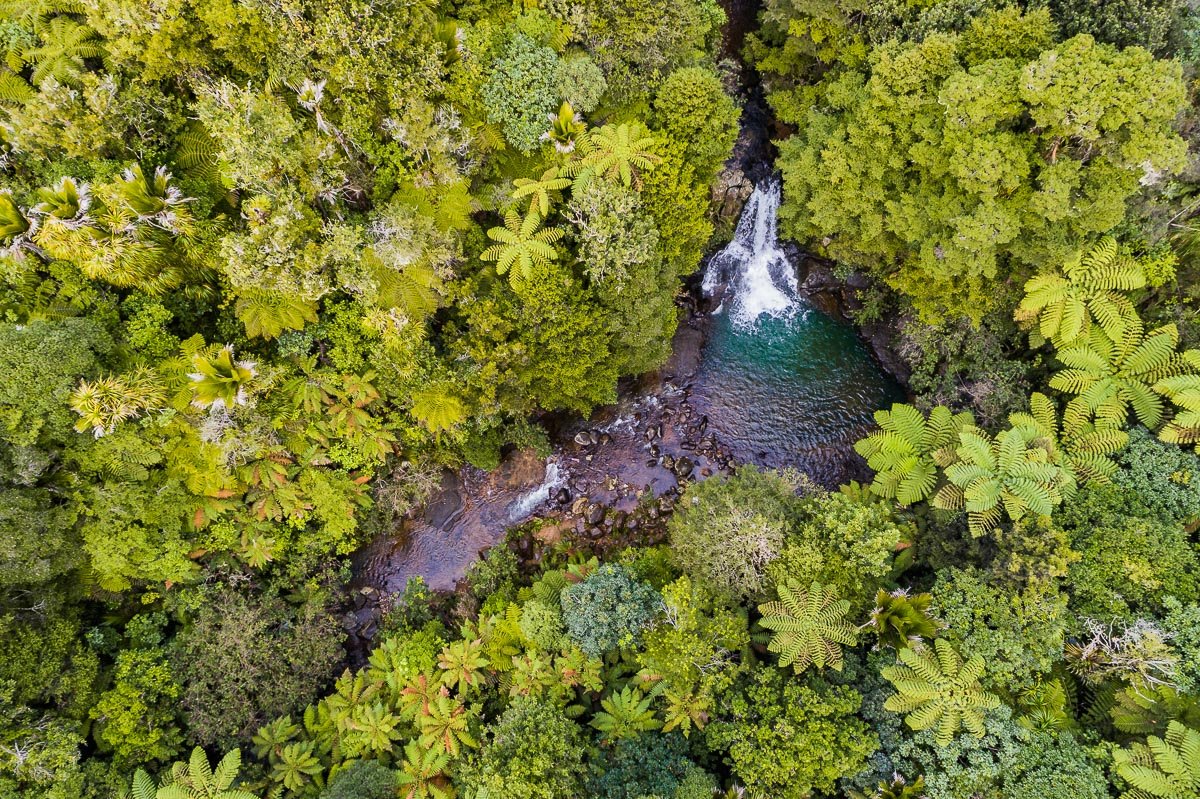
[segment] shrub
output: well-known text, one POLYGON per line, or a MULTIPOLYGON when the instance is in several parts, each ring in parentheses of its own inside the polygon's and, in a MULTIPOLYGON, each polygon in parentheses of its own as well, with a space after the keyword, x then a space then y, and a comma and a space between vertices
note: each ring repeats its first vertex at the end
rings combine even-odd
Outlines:
POLYGON ((640 799, 646 796, 674 797, 685 782, 712 779, 687 756, 688 746, 684 738, 677 733, 664 735, 652 733, 633 739, 622 740, 601 759, 600 764, 602 770, 588 785, 588 796, 594 799, 640 799))
POLYGON ((728 752, 728 762, 751 796, 769 796, 775 799, 808 799, 814 791, 830 794, 838 780, 859 772, 880 743, 867 725, 855 716, 863 700, 860 694, 848 686, 833 686, 819 679, 799 681, 779 669, 762 669, 745 678, 741 684, 721 697, 717 718, 705 729, 705 739, 712 750, 728 752))
POLYGON ((527 602, 522 608, 519 624, 522 635, 542 651, 554 652, 559 649, 566 631, 560 609, 536 599, 527 602))
POLYGON ((651 625, 661 609, 663 601, 661 595, 648 585, 634 580, 627 570, 621 566, 606 564, 597 569, 582 582, 564 589, 560 597, 563 616, 568 636, 589 656, 598 657, 613 649, 640 645, 642 632, 651 625))
POLYGON ((799 504, 796 494, 801 479, 794 473, 764 472, 747 465, 728 478, 714 478, 688 486, 668 524, 673 553, 679 566, 695 580, 726 594, 742 599, 760 596, 764 592, 767 566, 782 552, 786 534, 797 517, 799 504))
POLYGON ((1183 602, 1195 601, 1200 593, 1200 564, 1186 532, 1181 526, 1148 519, 1128 518, 1122 523, 1090 529, 1077 529, 1073 543, 1082 558, 1070 567, 1069 584, 1072 608, 1078 613, 1107 620, 1116 617, 1125 618, 1160 611, 1163 597, 1172 596, 1183 602))
POLYGON ((480 90, 486 106, 489 121, 502 125, 505 137, 511 145, 527 155, 539 149, 541 134, 548 129, 547 115, 557 108, 558 93, 556 83, 559 60, 554 50, 538 44, 523 34, 518 33, 507 41, 500 56, 492 66, 491 73, 480 90))
POLYGON ((577 113, 587 114, 596 108, 607 88, 607 83, 601 70, 586 53, 580 53, 559 61, 555 75, 555 79, 558 96, 569 103, 577 113))
POLYGON ((730 156, 737 136, 740 111, 724 90, 720 79, 715 73, 700 67, 688 67, 672 72, 660 86, 654 100, 654 108, 658 129, 686 145, 685 156, 695 169, 698 180, 704 183, 710 182, 730 156))
POLYGON ((508 799, 559 799, 580 794, 583 756, 580 728, 554 707, 526 697, 519 697, 488 730, 487 744, 463 764, 461 782, 470 789, 466 794, 498 796, 508 799))
POLYGON ((857 613, 869 607, 877 590, 890 574, 894 552, 899 542, 913 537, 914 532, 909 525, 898 522, 890 503, 857 500, 841 493, 823 493, 804 499, 798 506, 804 518, 787 536, 779 558, 767 567, 767 573, 772 583, 781 584, 791 575, 804 575, 804 579, 816 581, 835 588, 840 597, 850 601, 853 612, 857 613))
POLYGON ((396 773, 378 761, 372 760, 356 760, 343 770, 339 771, 330 781, 325 791, 320 794, 320 799, 390 799, 396 796, 398 786, 396 773))
POLYGON ((1164 520, 1177 521, 1200 515, 1200 457, 1193 452, 1159 441, 1141 426, 1131 430, 1128 446, 1113 457, 1121 467, 1112 480, 1125 494, 1128 500, 1143 506, 1153 515, 1164 520))
POLYGON ((995 686, 1014 692, 1031 686, 1061 658, 1068 621, 1066 596, 1059 593, 1054 583, 1038 582, 1014 591, 996 585, 984 574, 974 569, 950 569, 941 573, 931 592, 934 597, 934 611, 944 621, 947 628, 943 635, 965 652, 982 657, 987 665, 987 677, 995 686))
POLYGON ((184 688, 181 702, 190 731, 198 742, 228 750, 268 720, 294 712, 314 700, 342 657, 340 626, 320 603, 296 608, 276 598, 249 599, 231 588, 223 587, 205 596, 205 603, 192 623, 177 638, 173 666, 184 688))

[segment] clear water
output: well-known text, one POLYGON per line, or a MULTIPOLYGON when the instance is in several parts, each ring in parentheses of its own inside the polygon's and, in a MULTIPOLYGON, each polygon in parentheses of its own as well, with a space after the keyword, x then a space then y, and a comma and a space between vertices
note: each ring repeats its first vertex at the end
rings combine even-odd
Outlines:
POLYGON ((850 325, 826 315, 798 296, 794 268, 779 246, 774 225, 780 196, 777 182, 758 187, 745 208, 732 243, 710 261, 704 287, 711 292, 726 284, 721 309, 715 316, 693 392, 693 401, 709 418, 709 426, 739 460, 775 467, 790 466, 801 468, 821 483, 834 484, 850 477, 857 468, 850 446, 871 428, 873 412, 905 397, 899 385, 874 362, 850 325))

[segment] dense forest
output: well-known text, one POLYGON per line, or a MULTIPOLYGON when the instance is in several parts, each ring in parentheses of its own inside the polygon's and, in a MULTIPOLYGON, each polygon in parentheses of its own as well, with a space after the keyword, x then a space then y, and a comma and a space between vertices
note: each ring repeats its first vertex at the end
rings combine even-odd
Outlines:
POLYGON ((1182 0, 764 0, 349 0, 0 0, 0 797, 30 799, 707 799, 1195 799, 1200 796, 1200 537, 1200 14, 1182 0), (345 619, 359 593, 350 556, 418 512, 454 469, 494 470, 515 451, 550 455, 557 419, 583 419, 668 361, 677 327, 695 304, 696 272, 732 232, 716 191, 750 116, 773 140, 764 167, 781 175, 780 231, 844 281, 844 309, 908 390, 852 447, 863 479, 829 487, 816 475, 746 463, 680 478, 678 501, 607 538, 545 534, 537 516, 481 555, 453 591, 432 591, 418 578, 389 598, 372 639, 353 645, 345 619))

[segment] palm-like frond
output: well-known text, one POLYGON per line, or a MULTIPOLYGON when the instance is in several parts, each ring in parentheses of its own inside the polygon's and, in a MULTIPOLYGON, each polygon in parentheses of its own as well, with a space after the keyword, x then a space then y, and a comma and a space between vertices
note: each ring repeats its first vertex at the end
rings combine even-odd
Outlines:
POLYGON ((162 380, 154 371, 142 368, 127 375, 109 377, 90 382, 82 381, 71 396, 70 406, 80 417, 75 428, 81 432, 90 428, 96 438, 112 432, 120 422, 137 417, 149 411, 165 407, 166 401, 166 390, 162 380))
POLYGON ((1146 276, 1140 264, 1134 259, 1122 253, 1114 237, 1105 237, 1086 252, 1078 252, 1064 264, 1062 274, 1042 275, 1030 279, 1025 286, 1026 295, 1015 311, 1014 319, 1028 326, 1037 325, 1037 333, 1059 348, 1071 345, 1089 332, 1092 325, 1097 325, 1112 339, 1118 339, 1129 321, 1137 318, 1132 303, 1122 292, 1146 286, 1146 276))
POLYGON ((554 227, 542 228, 542 216, 532 211, 523 217, 512 208, 505 214, 505 227, 493 227, 487 231, 488 237, 497 242, 485 250, 480 256, 482 260, 496 262, 496 271, 501 274, 508 273, 510 281, 515 289, 524 284, 532 275, 535 266, 544 265, 558 258, 558 252, 554 245, 565 234, 561 228, 554 227))
POLYGON ((874 418, 881 429, 854 444, 855 451, 867 460, 869 467, 876 472, 870 491, 880 496, 907 505, 926 499, 932 494, 937 482, 937 469, 954 461, 959 431, 974 426, 973 417, 968 413, 954 413, 942 406, 934 408, 927 417, 911 406, 897 403, 888 411, 877 411, 874 418))
POLYGON ((619 180, 628 187, 633 185, 640 172, 648 172, 662 159, 652 151, 656 140, 640 123, 625 123, 620 125, 607 125, 591 132, 584 142, 587 152, 567 166, 565 171, 575 176, 575 186, 580 188, 598 176, 613 180, 619 180))
POLYGON ((982 658, 976 655, 965 661, 949 642, 937 638, 932 649, 905 648, 898 652, 899 662, 882 670, 881 675, 893 684, 897 691, 884 702, 884 709, 906 715, 906 723, 914 730, 924 730, 936 727, 935 739, 940 747, 949 744, 957 732, 964 727, 976 736, 983 737, 985 713, 1000 706, 999 697, 983 689, 980 680, 986 669, 982 658))
POLYGON ((1200 794, 1200 731, 1191 729, 1176 721, 1170 721, 1165 738, 1149 736, 1145 744, 1135 743, 1129 749, 1119 748, 1112 753, 1117 773, 1130 784, 1132 789, 1122 794, 1122 799, 1192 799, 1200 794))
POLYGON ((866 625, 877 634, 880 644, 902 649, 927 639, 932 639, 937 633, 938 627, 928 612, 932 602, 932 595, 928 593, 909 595, 904 589, 889 593, 881 589, 877 593, 875 606, 866 625))
POLYGON ((830 667, 840 672, 843 662, 841 646, 854 644, 856 629, 844 620, 850 606, 848 601, 840 600, 832 587, 826 587, 814 582, 807 590, 797 581, 789 579, 786 584, 777 586, 778 601, 767 602, 758 608, 763 617, 760 624, 775 633, 768 646, 769 650, 780 654, 780 666, 792 665, 796 673, 801 673, 813 664, 818 668, 830 667))
POLYGON ((552 167, 544 172, 538 179, 518 178, 513 182, 515 187, 512 195, 514 199, 529 198, 530 203, 527 213, 537 212, 543 219, 548 217, 552 200, 564 189, 570 186, 572 182, 568 177, 560 177, 557 169, 552 167))
POLYGON ((232 344, 219 348, 213 355, 201 354, 194 355, 190 363, 196 371, 188 375, 192 392, 192 405, 203 408, 214 406, 230 408, 246 402, 249 383, 256 374, 254 362, 234 360, 232 344))
POLYGON ((18 204, 10 190, 4 189, 0 191, 0 248, 14 254, 28 244, 31 237, 37 230, 37 219, 28 214, 18 204))
POLYGON ((549 130, 542 134, 541 139, 552 143, 557 151, 564 154, 574 152, 578 143, 585 139, 587 127, 580 115, 575 112, 569 102, 564 101, 557 113, 548 114, 550 125, 549 130))
POLYGON ((1098 428, 1124 428, 1131 410, 1142 424, 1156 430, 1163 418, 1163 401, 1152 388, 1168 378, 1195 371, 1186 358, 1175 350, 1180 339, 1173 323, 1144 334, 1140 321, 1131 321, 1123 328, 1119 339, 1112 339, 1098 326, 1092 328, 1083 341, 1058 352, 1058 358, 1066 367, 1051 378, 1050 387, 1073 396, 1065 409, 1064 424, 1067 429, 1080 429, 1091 423, 1098 428))

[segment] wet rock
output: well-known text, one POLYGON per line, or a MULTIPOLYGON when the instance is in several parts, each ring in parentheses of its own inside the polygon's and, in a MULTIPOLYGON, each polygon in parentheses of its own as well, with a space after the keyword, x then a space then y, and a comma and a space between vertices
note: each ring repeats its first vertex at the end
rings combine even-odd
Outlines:
POLYGON ((585 514, 585 518, 588 524, 595 525, 600 523, 604 516, 605 510, 604 506, 597 504, 591 504, 588 508, 585 514))
POLYGON ((599 443, 602 445, 606 445, 608 444, 613 440, 610 434, 606 432, 602 432, 599 437, 599 443))
POLYGON ((501 484, 508 488, 519 488, 536 485, 544 479, 546 468, 546 462, 532 449, 524 449, 514 453, 501 464, 499 478, 501 484))
POLYGON ((674 457, 669 454, 662 456, 661 463, 662 467, 668 470, 674 470, 675 466, 675 461, 674 457))
POLYGON ((450 470, 445 470, 442 476, 441 487, 428 501, 424 510, 424 517, 427 524, 435 528, 440 528, 461 509, 463 504, 462 489, 462 483, 457 473, 450 470))
POLYGON ((591 444, 591 438, 588 431, 581 431, 575 434, 574 439, 575 443, 584 446, 591 444))
POLYGON ((692 377, 697 371, 701 362, 704 340, 704 332, 700 329, 684 324, 679 327, 673 340, 672 352, 668 360, 661 370, 661 374, 664 380, 683 381, 692 377))
POLYGON ((753 192, 754 184, 750 177, 741 169, 737 167, 720 172, 711 189, 712 206, 715 210, 716 219, 732 224, 736 222, 741 213, 743 207, 753 192))
POLYGON ((599 437, 595 430, 589 432, 589 440, 592 445, 599 443, 599 437))
POLYGON ((379 627, 377 619, 371 619, 358 629, 357 633, 359 637, 369 641, 373 639, 378 632, 379 627))
POLYGON ((555 501, 561 505, 566 505, 571 500, 571 492, 566 488, 564 487, 559 489, 555 496, 555 501))
POLYGON ((574 502, 571 507, 571 513, 576 516, 582 516, 585 512, 587 510, 589 501, 586 496, 579 496, 574 502))
POLYGON ((552 546, 560 541, 564 530, 570 527, 564 523, 555 523, 543 526, 533 534, 536 539, 545 545, 552 546))
POLYGON ((674 469, 676 476, 680 479, 685 479, 690 476, 694 468, 694 463, 690 458, 682 457, 675 462, 674 469))

